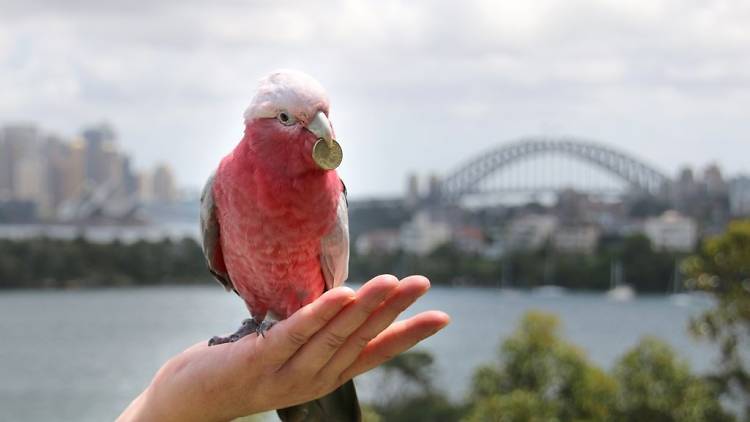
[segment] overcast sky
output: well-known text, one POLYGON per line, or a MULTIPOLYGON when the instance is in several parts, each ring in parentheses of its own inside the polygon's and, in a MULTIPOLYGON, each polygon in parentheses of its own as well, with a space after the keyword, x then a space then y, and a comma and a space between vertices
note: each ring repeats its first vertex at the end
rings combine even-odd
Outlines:
POLYGON ((280 67, 298 68, 313 75, 327 88, 332 102, 331 118, 346 155, 340 171, 354 197, 401 193, 406 172, 444 173, 490 147, 528 135, 577 136, 604 142, 641 157, 672 175, 683 164, 702 166, 716 160, 730 173, 750 171, 750 1, 489 1, 248 1, 208 2, 204 1, 0 0, 0 125, 16 121, 37 121, 45 130, 74 136, 84 124, 107 120, 117 128, 122 148, 130 152, 139 168, 163 161, 173 165, 182 184, 197 187, 242 136, 242 115, 260 76, 280 67))

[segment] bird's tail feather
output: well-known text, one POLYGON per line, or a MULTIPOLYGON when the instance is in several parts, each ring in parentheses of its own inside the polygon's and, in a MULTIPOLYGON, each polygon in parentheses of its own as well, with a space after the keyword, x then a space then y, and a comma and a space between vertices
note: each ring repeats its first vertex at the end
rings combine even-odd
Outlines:
POLYGON ((361 422, 361 412, 353 380, 350 380, 329 394, 313 401, 277 410, 277 413, 282 422, 361 422))

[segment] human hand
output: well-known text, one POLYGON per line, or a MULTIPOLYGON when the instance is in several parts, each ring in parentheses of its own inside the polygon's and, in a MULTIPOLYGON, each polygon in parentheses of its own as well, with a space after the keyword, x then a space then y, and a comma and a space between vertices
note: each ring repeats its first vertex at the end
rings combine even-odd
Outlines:
POLYGON ((224 421, 247 415, 307 402, 329 393, 353 377, 369 370, 434 334, 448 324, 450 318, 443 312, 429 311, 400 322, 393 322, 398 315, 429 289, 429 280, 420 276, 410 276, 399 282, 394 276, 382 275, 367 282, 356 293, 346 286, 332 289, 288 318, 276 324, 264 336, 249 335, 236 342, 210 347, 204 342, 195 345, 171 359, 160 369, 149 387, 127 408, 117 421, 224 421))

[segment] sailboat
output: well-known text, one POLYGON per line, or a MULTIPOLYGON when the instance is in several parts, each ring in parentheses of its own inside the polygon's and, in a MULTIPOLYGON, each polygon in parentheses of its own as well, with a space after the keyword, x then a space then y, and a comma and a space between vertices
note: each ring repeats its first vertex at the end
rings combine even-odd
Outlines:
POLYGON ((608 299, 620 302, 629 301, 633 299, 635 295, 634 289, 629 285, 624 283, 624 273, 622 264, 619 260, 612 263, 610 274, 610 289, 607 293, 608 299))
POLYGON ((684 288, 681 278, 681 273, 679 267, 679 263, 678 259, 675 259, 674 270, 670 295, 669 294, 670 301, 676 305, 681 307, 685 307, 690 305, 692 301, 691 296, 684 288))

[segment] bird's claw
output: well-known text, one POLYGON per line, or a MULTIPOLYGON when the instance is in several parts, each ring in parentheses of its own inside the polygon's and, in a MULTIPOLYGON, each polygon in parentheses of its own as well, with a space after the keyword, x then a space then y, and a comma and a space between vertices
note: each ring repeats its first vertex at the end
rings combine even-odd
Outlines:
POLYGON ((266 332, 277 322, 268 320, 264 320, 259 324, 257 324, 256 333, 260 336, 264 337, 265 339, 265 332, 266 332))
POLYGON ((269 330, 275 323, 275 321, 265 320, 259 323, 254 318, 249 318, 244 320, 243 321, 241 327, 234 333, 226 337, 214 336, 208 342, 208 346, 212 346, 227 343, 233 343, 250 334, 254 333, 265 338, 265 332, 269 330))

